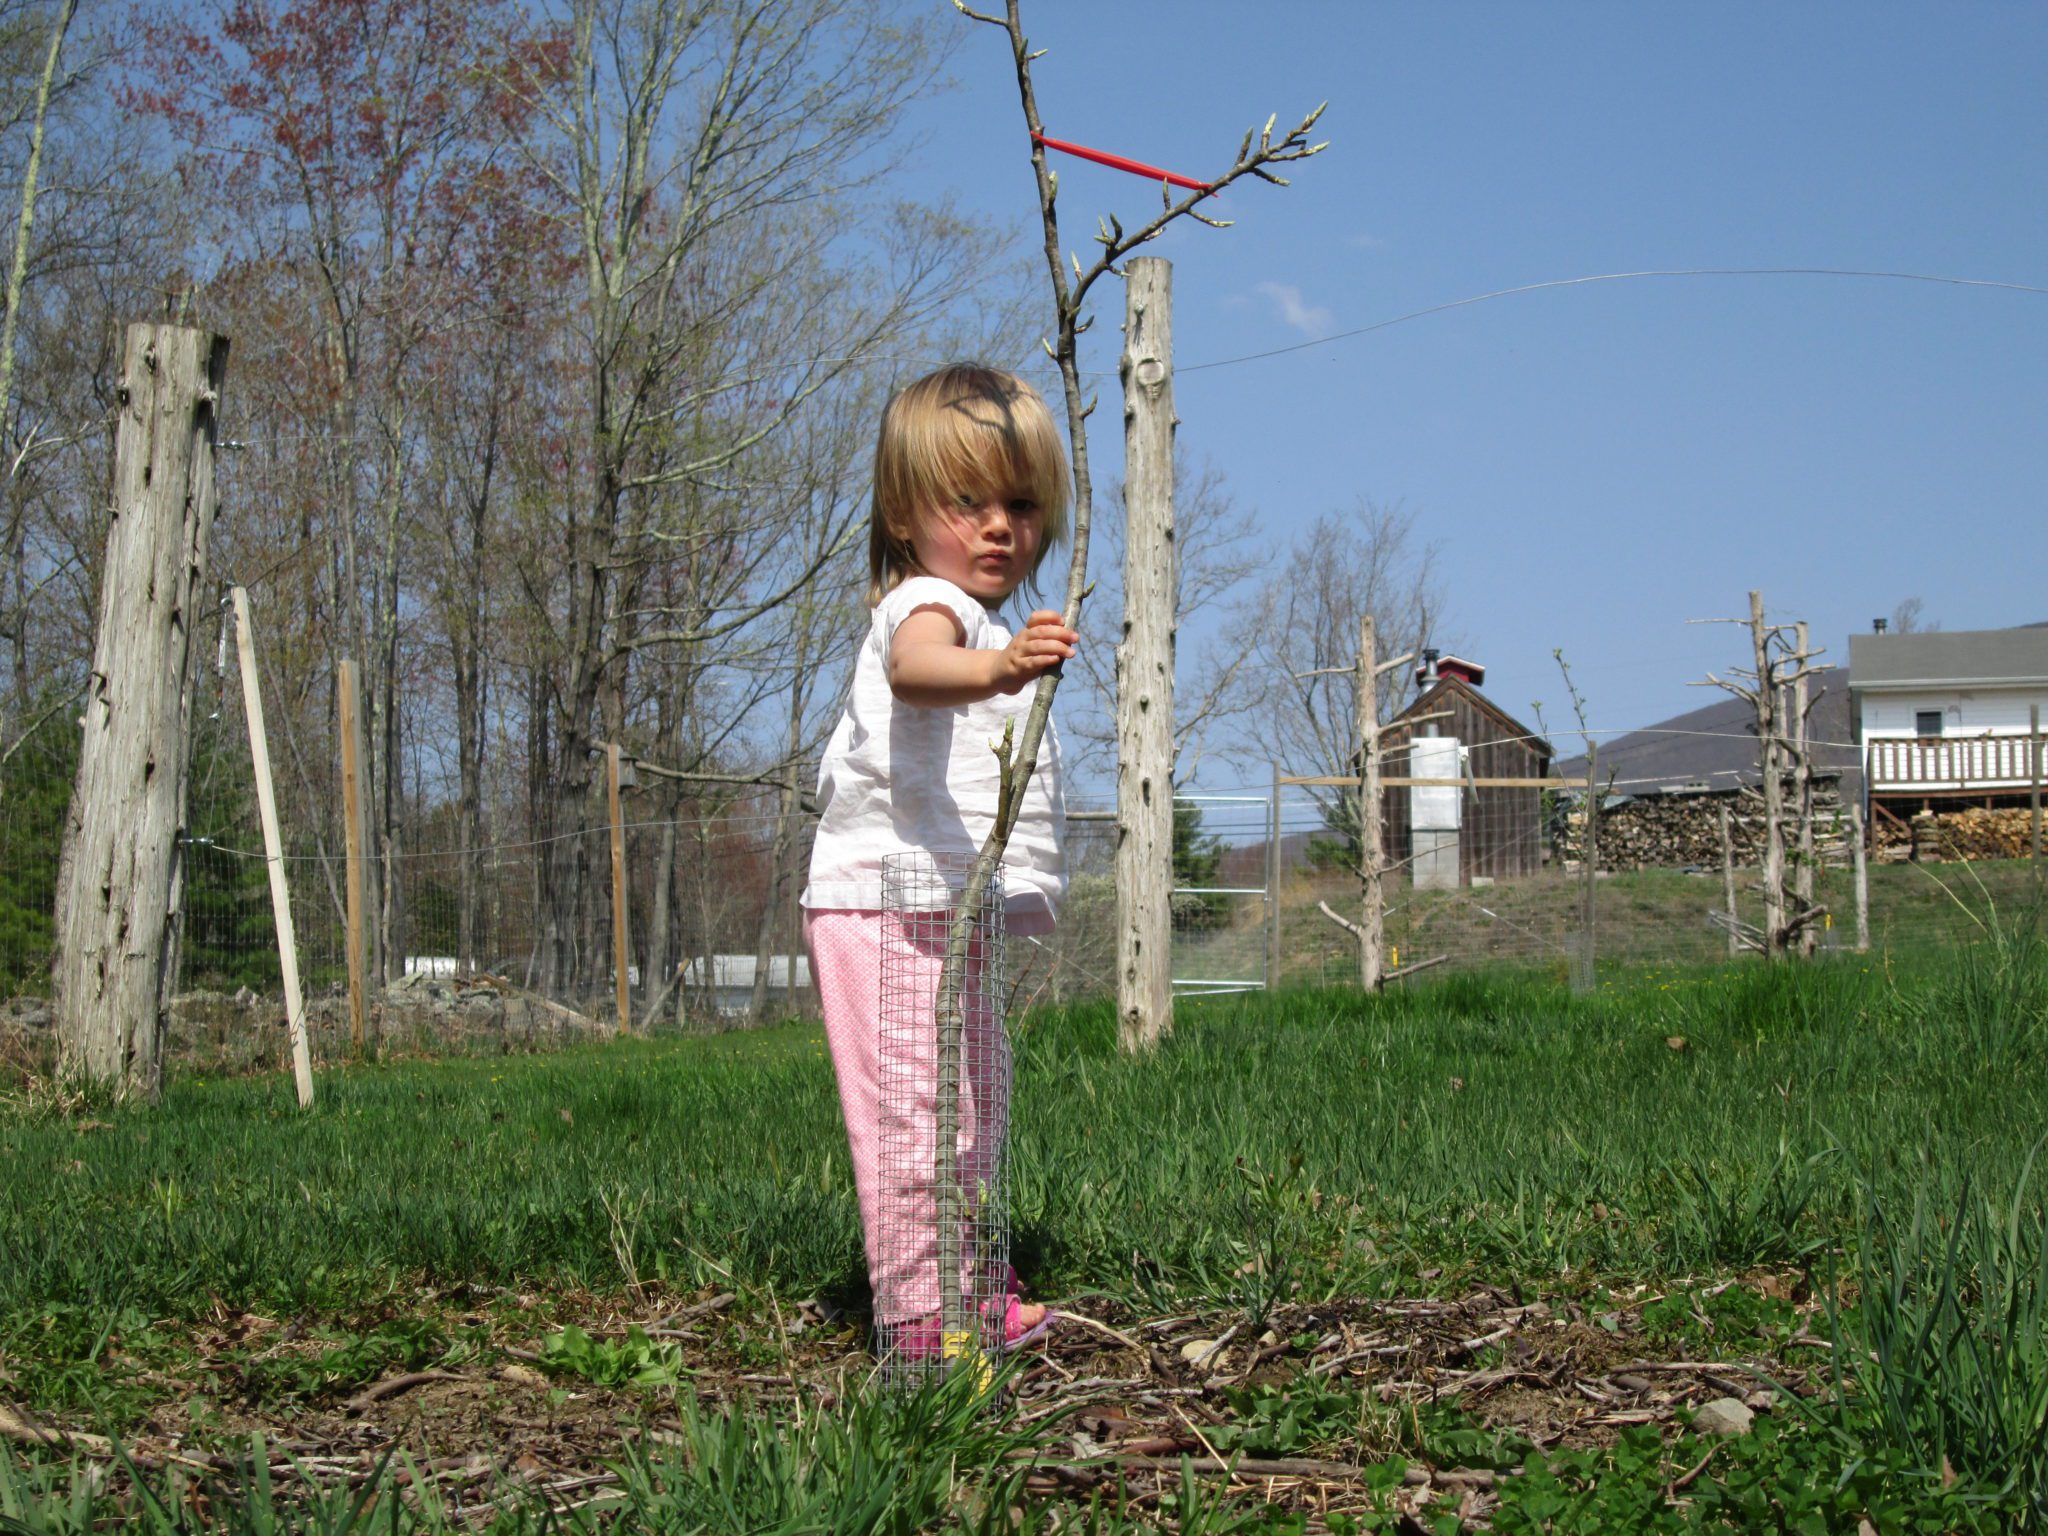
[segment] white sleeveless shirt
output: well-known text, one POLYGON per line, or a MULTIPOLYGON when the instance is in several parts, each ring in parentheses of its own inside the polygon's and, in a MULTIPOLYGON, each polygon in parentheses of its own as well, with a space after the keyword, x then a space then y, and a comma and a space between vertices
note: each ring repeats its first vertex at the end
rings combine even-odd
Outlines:
MULTIPOLYGON (((993 749, 1011 719, 1020 738, 1036 688, 954 707, 925 707, 899 701, 888 683, 888 661, 896 628, 915 608, 942 606, 957 616, 969 649, 1003 649, 1013 637, 976 599, 941 577, 918 576, 903 581, 874 608, 869 633, 857 656, 846 710, 825 748, 818 783, 819 825, 802 906, 820 909, 881 910, 883 856, 913 850, 977 853, 993 827, 1001 772, 993 749)), ((1046 931, 1055 916, 1065 888, 1063 791, 1059 739, 1050 719, 1003 860, 1006 911, 1013 931, 1046 931)))

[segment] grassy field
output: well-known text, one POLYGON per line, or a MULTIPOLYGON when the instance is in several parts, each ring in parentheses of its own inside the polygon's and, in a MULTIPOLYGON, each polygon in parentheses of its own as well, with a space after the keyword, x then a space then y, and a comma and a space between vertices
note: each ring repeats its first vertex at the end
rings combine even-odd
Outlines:
POLYGON ((1185 1005, 1176 1034, 1152 1060, 1122 1059, 1104 1006, 1020 1019, 1012 1200, 1017 1264, 1031 1288, 1095 1319, 1027 1370, 1006 1414, 962 1405, 969 1383, 906 1405, 859 1391, 864 1293, 856 1212, 829 1066, 816 1028, 326 1072, 315 1109, 298 1113, 283 1080, 178 1078, 155 1113, 19 1100, 0 1116, 0 1398, 52 1425, 156 1448, 92 1499, 59 1450, 24 1451, 0 1479, 0 1519, 54 1532, 140 1510, 133 1488, 171 1487, 158 1523, 277 1510, 324 1530, 341 1517, 302 1489, 353 1487, 416 1523, 531 1522, 576 1501, 553 1470, 516 1480, 521 1425, 542 1423, 605 1496, 576 1516, 632 1529, 723 1529, 736 1484, 705 1469, 747 1464, 748 1529, 1088 1528, 1638 1530, 2008 1529, 2040 1516, 2048 1490, 2041 1211, 2028 1170, 2048 1103, 2048 953, 2022 928, 1994 942, 1900 960, 1628 970, 1575 997, 1542 972, 1460 975, 1371 999, 1331 990, 1185 1005), (250 1434, 281 1438, 333 1472, 262 1490, 250 1434), (1702 1439, 1691 1410, 1733 1386, 1764 1407, 1747 1435, 1702 1439), (388 1448, 472 1469, 453 1496, 435 1478, 369 1462, 388 1448), (363 1389, 426 1370, 387 1402, 350 1407, 363 1389), (1294 1473, 1232 1477, 1197 1463, 1295 1466, 1294 1473), (1206 1361, 1177 1344, 1223 1339, 1206 1361))
MULTIPOLYGON (((1578 948, 1584 886, 1575 876, 1553 873, 1443 893, 1396 889, 1389 894, 1388 939, 1407 961, 1445 954, 1454 967, 1533 965, 1563 979, 1578 948)), ((1873 949, 1907 957, 1982 938, 1987 918, 2029 912, 2041 902, 2040 873, 2027 861, 1982 861, 1973 863, 1872 865, 1869 870, 1869 920, 1873 949)), ((1596 949, 1607 965, 1715 964, 1727 956, 1727 936, 1707 916, 1724 905, 1720 873, 1647 869, 1602 876, 1596 890, 1596 949)), ((1355 916, 1357 881, 1341 871, 1301 871, 1290 876, 1283 891, 1283 970, 1291 982, 1343 982, 1356 974, 1356 944, 1317 910, 1318 899, 1355 916)), ((1849 870, 1831 867, 1819 871, 1815 898, 1833 914, 1819 938, 1822 949, 1852 952, 1855 939, 1853 884, 1849 870)), ((1203 945, 1227 952, 1217 966, 1237 965, 1236 974, 1259 975, 1261 935, 1231 931, 1218 935, 1190 935, 1176 965, 1200 966, 1203 945)), ((1762 922, 1756 870, 1737 870, 1739 916, 1746 923, 1762 922)), ((1241 927, 1255 927, 1257 916, 1246 903, 1241 927)))

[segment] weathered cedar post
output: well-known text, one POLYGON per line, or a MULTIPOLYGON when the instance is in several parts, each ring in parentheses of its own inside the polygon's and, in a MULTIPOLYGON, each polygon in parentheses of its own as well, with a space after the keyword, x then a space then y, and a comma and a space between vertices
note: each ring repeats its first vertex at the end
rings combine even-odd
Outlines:
POLYGON ((1126 1052, 1149 1048, 1172 1029, 1171 938, 1175 601, 1172 445, 1175 427, 1172 384, 1171 264, 1160 257, 1132 257, 1126 266, 1127 314, 1120 372, 1124 387, 1126 443, 1126 558, 1122 636, 1116 655, 1118 738, 1118 832, 1115 861, 1118 914, 1117 984, 1120 1043, 1126 1052))
POLYGON ((348 974, 351 1050, 359 1058, 366 1050, 365 846, 361 784, 361 723, 356 664, 345 657, 339 664, 338 733, 341 745, 344 828, 346 859, 346 961, 348 974))
POLYGON ((163 1043, 178 969, 187 805, 189 728, 197 677, 192 636, 207 578, 208 548, 217 502, 215 471, 217 408, 229 348, 227 337, 169 324, 134 324, 127 330, 116 434, 116 465, 96 643, 82 722, 80 759, 60 857, 56 912, 59 952, 52 971, 62 1072, 111 1086, 119 1096, 155 1100, 161 1091, 163 1043))
POLYGON ((613 950, 618 1033, 631 1033, 631 1021, 628 959, 627 900, 621 794, 622 780, 621 753, 618 743, 610 742, 606 748, 612 888, 613 950))
POLYGON ((1360 843, 1361 917, 1360 933, 1360 978, 1363 991, 1376 992, 1384 981, 1384 902, 1381 753, 1378 714, 1378 666, 1375 619, 1369 611, 1361 618, 1356 707, 1359 754, 1357 823, 1360 843))

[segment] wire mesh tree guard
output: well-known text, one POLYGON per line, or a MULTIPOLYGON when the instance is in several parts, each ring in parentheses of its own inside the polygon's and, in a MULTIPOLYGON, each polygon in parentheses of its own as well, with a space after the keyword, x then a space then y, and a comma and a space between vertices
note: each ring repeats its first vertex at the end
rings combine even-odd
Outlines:
POLYGON ((884 938, 880 975, 881 1187, 874 1282, 876 1332, 883 1379, 891 1385, 914 1385, 964 1360, 984 1362, 1002 1347, 1008 1292, 1010 1234, 1005 1186, 1005 1157, 1013 1068, 1004 1015, 1004 897, 999 868, 966 912, 975 854, 920 851, 886 856, 883 871, 884 938), (968 926, 957 1000, 940 997, 949 937, 963 918, 968 926))

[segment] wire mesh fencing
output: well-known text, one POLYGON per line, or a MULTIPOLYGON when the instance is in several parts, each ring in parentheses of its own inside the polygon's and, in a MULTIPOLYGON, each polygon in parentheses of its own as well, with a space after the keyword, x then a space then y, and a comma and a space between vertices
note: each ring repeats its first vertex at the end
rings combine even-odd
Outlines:
MULTIPOLYGON (((520 1050, 616 1033, 698 1033, 815 1012, 798 904, 815 821, 785 784, 686 792, 663 781, 621 789, 616 833, 601 773, 578 795, 487 783, 467 800, 422 768, 400 775, 359 818, 361 987, 351 985, 348 816, 320 725, 279 702, 270 712, 283 872, 314 1060, 335 1061, 357 1050, 520 1050)), ((1396 971, 1514 966, 1585 986, 1610 967, 1703 964, 1745 957, 1764 919, 1762 810, 1754 781, 1734 771, 1676 784, 1605 766, 1595 792, 1571 768, 1559 784, 1488 785, 1469 763, 1433 802, 1396 785, 1382 803, 1386 965, 1396 971), (1588 811, 1597 802, 1597 854, 1586 858, 1588 811)), ((1188 795, 1175 807, 1172 973, 1182 994, 1269 986, 1344 985, 1358 978, 1358 940, 1336 920, 1360 915, 1356 794, 1333 785, 1255 785, 1188 795)), ((1794 881, 1809 884, 1819 952, 1925 953, 1980 937, 1992 920, 2030 910, 2041 888, 2023 788, 1995 804, 1889 799, 1834 768, 1817 775, 1812 847, 1786 846, 1794 881), (1853 854, 1856 806, 1866 804, 1867 896, 1859 923, 1853 854)), ((203 675, 193 721, 178 967, 168 1046, 174 1056, 229 1067, 283 1065, 287 1050, 279 945, 237 668, 203 675)), ((11 729, 0 768, 0 1043, 11 1058, 50 1059, 58 868, 77 759, 76 708, 53 696, 11 729)), ((1117 908, 1114 812, 1081 804, 1066 829, 1068 893, 1054 934, 1009 936, 1003 972, 1006 1013, 1115 995, 1117 908)), ((1410 754, 1389 755, 1389 778, 1433 778, 1410 754)))

